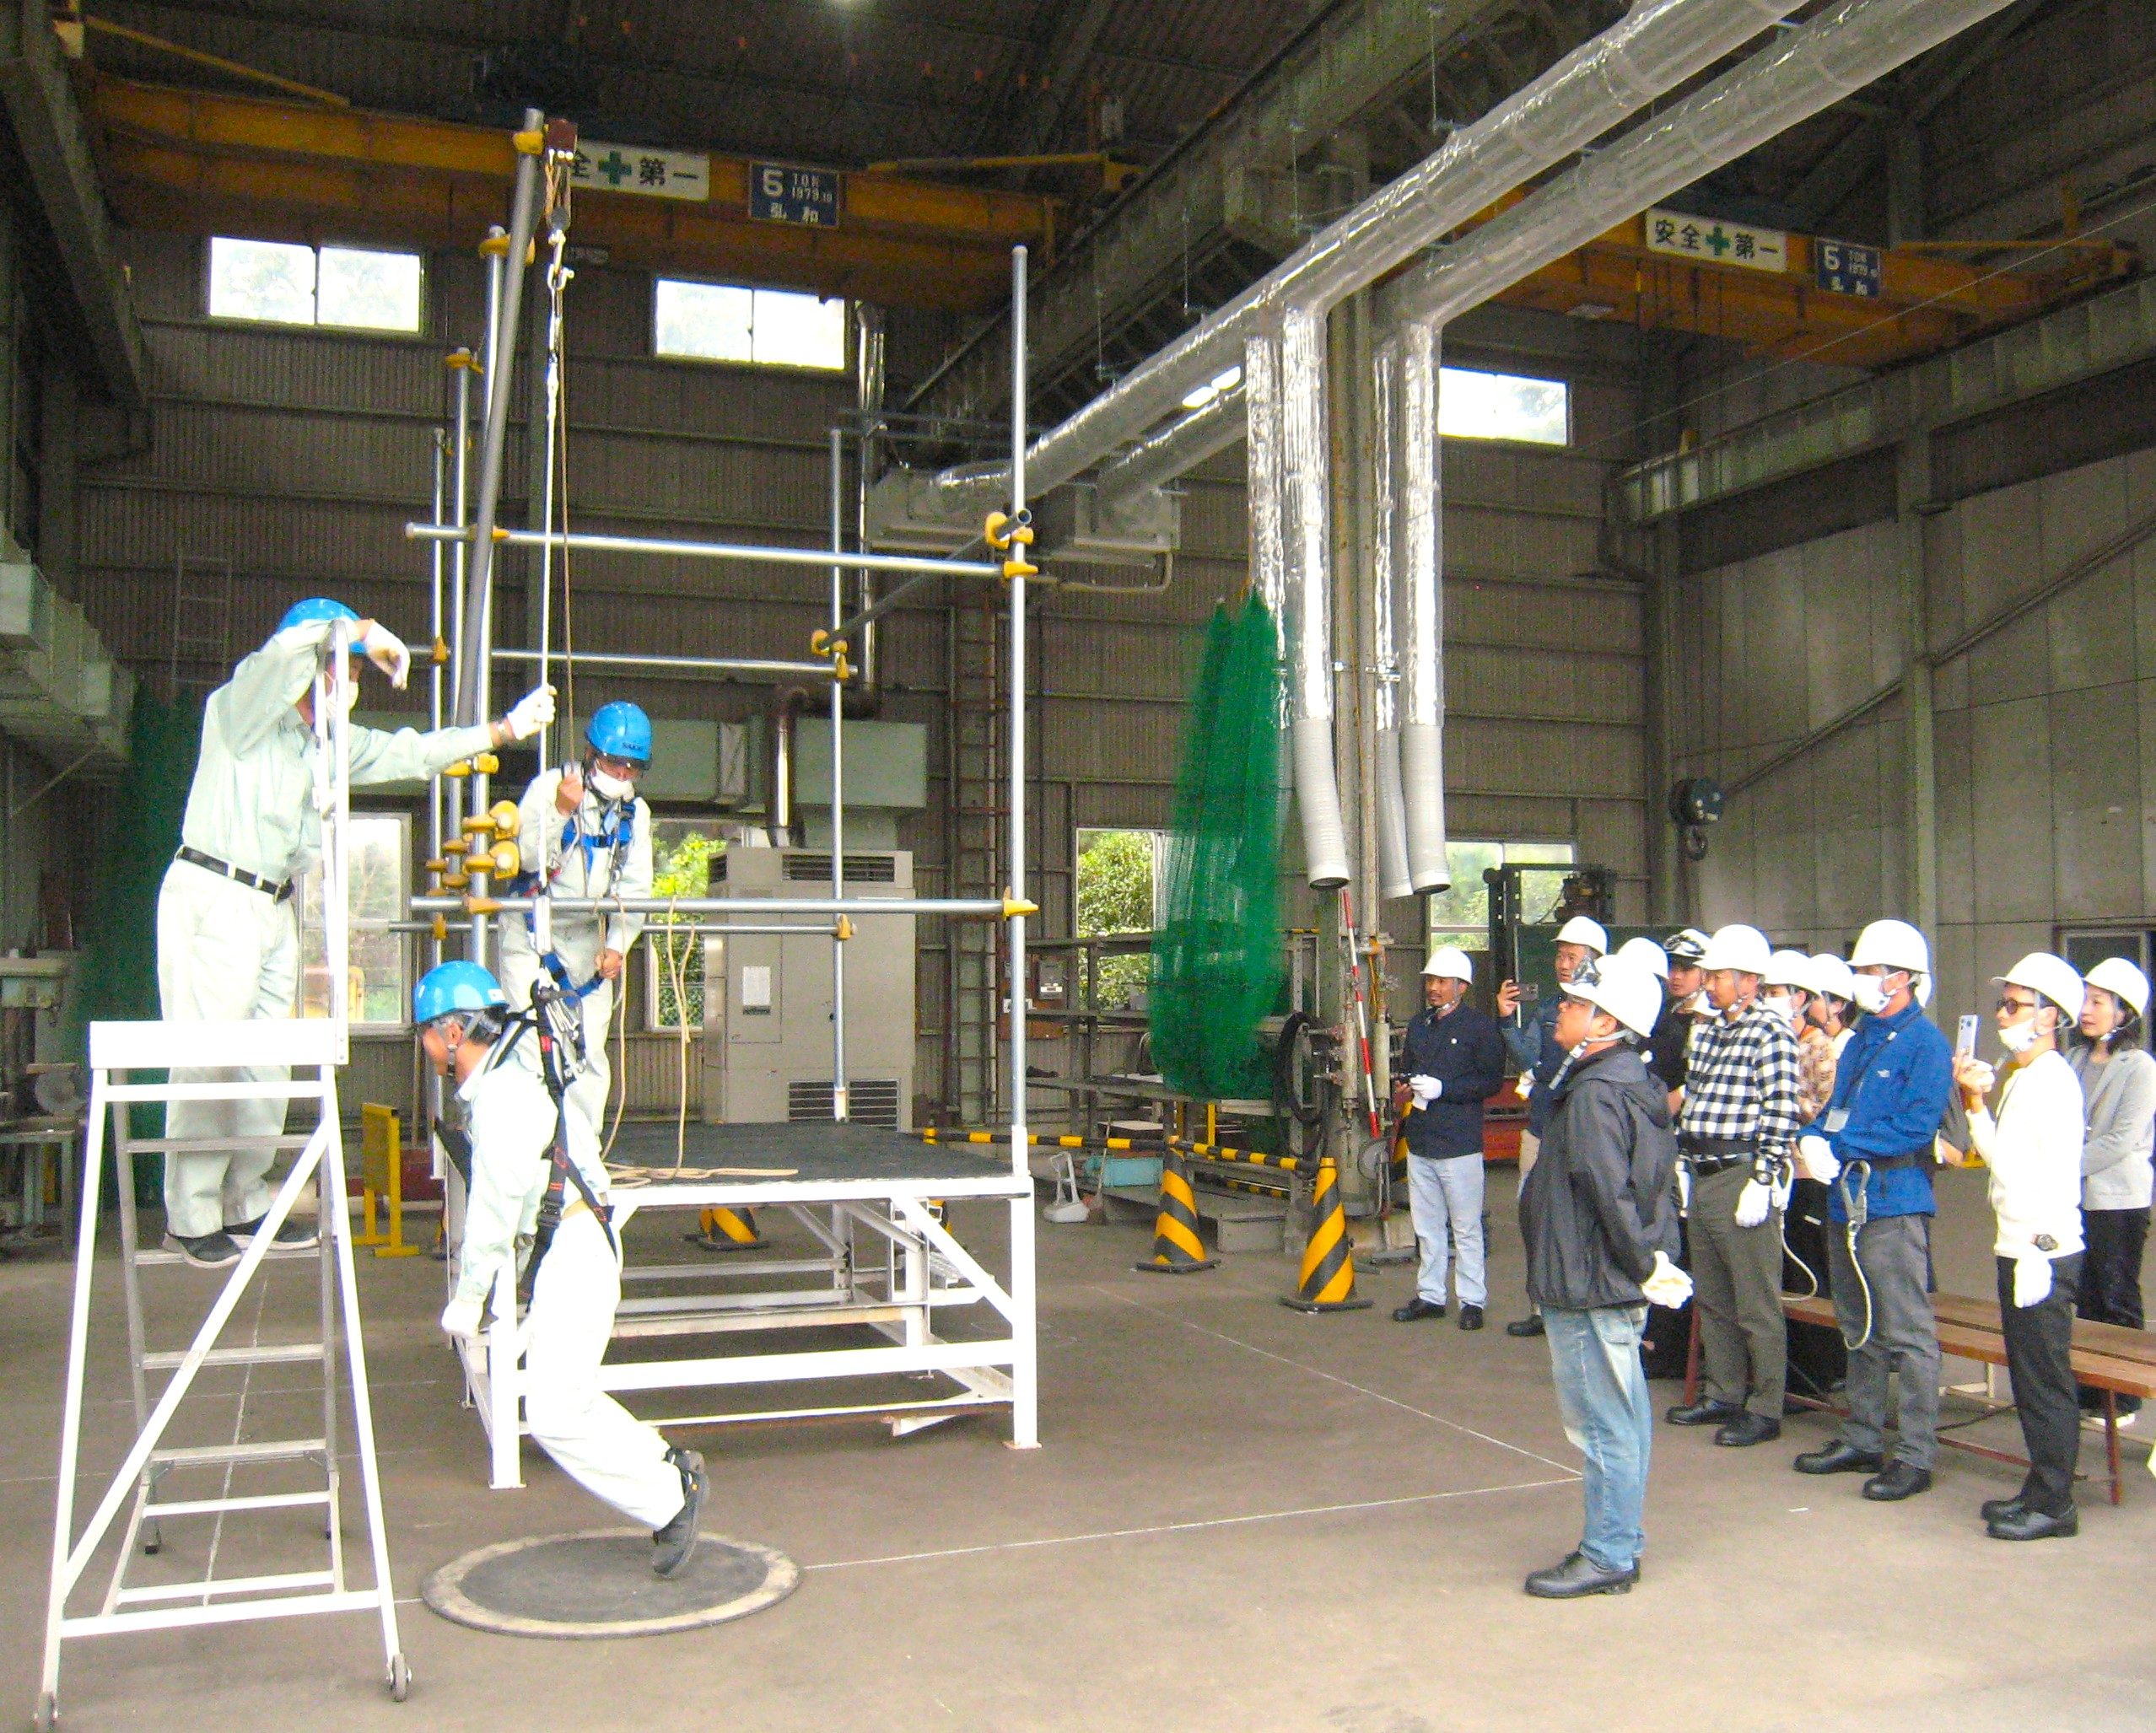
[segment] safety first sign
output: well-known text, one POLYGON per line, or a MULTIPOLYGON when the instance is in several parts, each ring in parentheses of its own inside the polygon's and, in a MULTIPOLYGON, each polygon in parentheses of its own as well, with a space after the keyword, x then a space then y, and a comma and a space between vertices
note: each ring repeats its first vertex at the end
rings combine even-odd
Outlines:
POLYGON ((571 168, 571 181, 579 188, 699 202, 709 199, 709 158, 706 155, 582 140, 571 168))
POLYGON ((1776 272, 1786 271, 1789 261, 1786 232, 1724 222, 1677 211, 1653 207, 1645 214, 1645 234, 1648 250, 1694 260, 1776 272))

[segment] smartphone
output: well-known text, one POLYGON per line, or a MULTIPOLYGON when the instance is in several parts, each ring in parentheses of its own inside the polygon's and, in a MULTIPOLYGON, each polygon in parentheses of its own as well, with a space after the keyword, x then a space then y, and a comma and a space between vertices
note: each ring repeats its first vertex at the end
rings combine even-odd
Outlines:
POLYGON ((1964 1055, 1973 1055, 1976 1049, 1980 1018, 1976 1013, 1964 1014, 1959 1019, 1956 1042, 1956 1052, 1964 1055))

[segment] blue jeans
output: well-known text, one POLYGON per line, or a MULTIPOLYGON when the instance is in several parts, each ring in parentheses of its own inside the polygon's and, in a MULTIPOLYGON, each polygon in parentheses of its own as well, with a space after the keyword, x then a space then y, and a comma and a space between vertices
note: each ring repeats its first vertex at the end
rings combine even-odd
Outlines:
POLYGON ((1605 1571, 1627 1571, 1636 1564, 1645 1545, 1641 1523, 1651 1450, 1652 1418, 1647 1382, 1639 1351, 1647 1308, 1644 1305, 1570 1310, 1544 1306, 1541 1310, 1545 1326, 1560 1413, 1568 1438, 1584 1455, 1585 1524, 1580 1553, 1605 1571))

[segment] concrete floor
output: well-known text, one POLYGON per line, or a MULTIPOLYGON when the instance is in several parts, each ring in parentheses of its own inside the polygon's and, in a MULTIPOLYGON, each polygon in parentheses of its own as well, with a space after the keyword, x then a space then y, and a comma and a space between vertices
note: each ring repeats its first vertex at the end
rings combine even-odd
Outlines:
MULTIPOLYGON (((457 1628, 416 1598, 428 1570, 468 1548, 506 1537, 601 1525, 612 1518, 541 1459, 524 1491, 487 1491, 477 1423, 434 1327, 439 1267, 423 1259, 363 1264, 395 1575, 415 1674, 411 1700, 392 1705, 376 1683, 380 1652, 363 1617, 95 1640, 69 1645, 62 1711, 69 1729, 1309 1730, 1309 1733, 1664 1733, 1930 1725, 1959 1733, 2107 1733, 2156 1725, 2156 1660, 2146 1635, 2149 1546, 2156 1513, 2139 1446, 2124 1509, 2090 1487, 2076 1541, 2012 1548, 1985 1539, 1976 1504, 2010 1488, 2016 1472, 1950 1451, 1930 1494, 1898 1508, 1863 1504, 1854 1478, 1801 1480, 1787 1470, 1796 1451, 1827 1436, 1825 1421, 1791 1421, 1784 1442, 1743 1453, 1717 1450, 1698 1432, 1657 1432, 1647 1577, 1630 1596, 1574 1604, 1524 1598, 1519 1580, 1570 1550, 1580 1522, 1576 1461, 1555 1421, 1544 1347, 1494 1326, 1519 1311, 1520 1258, 1507 1186, 1493 1184, 1493 1328, 1464 1337, 1450 1323, 1395 1326, 1386 1310, 1406 1296, 1404 1270, 1363 1278, 1377 1309, 1312 1319, 1275 1303, 1292 1269, 1282 1259, 1244 1256, 1206 1275, 1171 1280, 1137 1274, 1138 1228, 1043 1228, 1043 1450, 1014 1454, 986 1418, 893 1442, 880 1428, 849 1427, 733 1432, 699 1440, 714 1459, 718 1498, 707 1526, 779 1547, 806 1568, 791 1600, 741 1623, 636 1643, 537 1645, 457 1628)), ((0 1346, 11 1384, 0 1416, 0 1716, 29 1715, 50 1536, 67 1273, 56 1262, 0 1265, 0 1346)), ((1974 1176, 1951 1176, 1939 1237, 1941 1284, 1986 1292, 1988 1214, 1974 1176)), ((116 1327, 100 1332, 87 1457, 109 1467, 126 1443, 116 1327)), ((256 1372, 239 1424, 256 1436, 303 1422, 302 1380, 275 1367, 256 1372)), ((312 1303, 311 1275, 293 1266, 258 1314, 297 1317, 312 1303)), ((196 1423, 233 1427, 238 1374, 196 1423)), ((992 1244, 988 1210, 959 1214, 961 1231, 992 1244)))

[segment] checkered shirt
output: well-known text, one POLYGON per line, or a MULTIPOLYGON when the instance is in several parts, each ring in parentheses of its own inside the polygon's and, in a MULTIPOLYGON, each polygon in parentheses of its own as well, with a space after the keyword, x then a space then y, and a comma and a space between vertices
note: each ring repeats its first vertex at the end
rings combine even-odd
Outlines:
POLYGON ((1772 1014, 1755 1000, 1733 1019, 1719 1014, 1700 1024, 1694 1037, 1679 1131, 1685 1138, 1757 1141, 1759 1158, 1771 1160, 1784 1156, 1798 1128, 1800 1071, 1798 1043, 1787 1020, 1772 1014))

